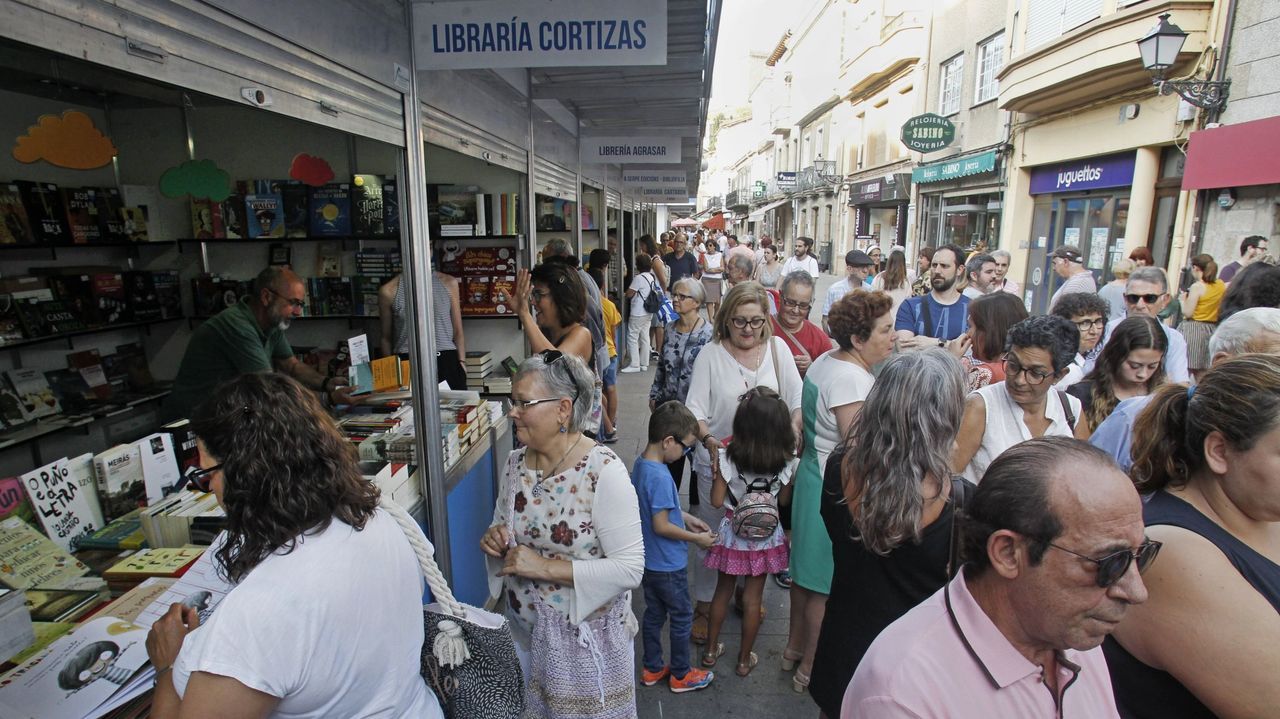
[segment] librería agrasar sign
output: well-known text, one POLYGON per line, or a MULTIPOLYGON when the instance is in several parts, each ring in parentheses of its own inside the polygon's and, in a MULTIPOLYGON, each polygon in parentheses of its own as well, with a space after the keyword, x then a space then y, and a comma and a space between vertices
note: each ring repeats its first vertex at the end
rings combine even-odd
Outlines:
POLYGON ((911 118, 904 123, 901 130, 901 141, 911 150, 921 152, 928 152, 944 148, 950 145, 955 140, 955 126, 949 119, 933 113, 926 113, 911 118))

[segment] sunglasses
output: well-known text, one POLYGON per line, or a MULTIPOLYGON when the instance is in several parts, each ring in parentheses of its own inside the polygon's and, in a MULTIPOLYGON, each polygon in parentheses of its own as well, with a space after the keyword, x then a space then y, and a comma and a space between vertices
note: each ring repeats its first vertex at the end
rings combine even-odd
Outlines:
POLYGON ((209 492, 211 479, 213 473, 221 470, 223 465, 219 464, 208 468, 193 468, 188 471, 185 476, 188 486, 193 487, 202 492, 209 492))
POLYGON ((1136 305, 1140 300, 1149 305, 1155 304, 1160 299, 1161 295, 1159 294, 1125 294, 1124 298, 1127 303, 1131 305, 1136 305))
POLYGON ((683 449, 683 456, 687 457, 691 455, 696 447, 696 441, 694 445, 686 445, 681 438, 669 434, 670 437, 681 445, 683 449))
POLYGON ((1097 585, 1102 588, 1110 587, 1120 580, 1128 570, 1131 564, 1136 561, 1139 574, 1143 573, 1155 559, 1162 545, 1160 541, 1148 540, 1135 549, 1124 549, 1096 559, 1064 548, 1050 542, 1049 546, 1093 563, 1097 565, 1096 580, 1097 585))

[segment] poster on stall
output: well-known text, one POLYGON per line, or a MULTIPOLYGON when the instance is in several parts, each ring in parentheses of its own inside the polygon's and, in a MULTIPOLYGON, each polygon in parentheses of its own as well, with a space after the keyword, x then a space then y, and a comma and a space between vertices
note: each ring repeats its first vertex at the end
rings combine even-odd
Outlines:
POLYGON ((1063 245, 1072 246, 1078 248, 1080 243, 1080 228, 1074 227, 1064 228, 1063 245))
POLYGON ((465 317, 492 317, 515 316, 515 294, 516 250, 511 247, 466 247, 455 253, 449 254, 441 264, 441 272, 460 278, 461 313, 465 317))
POLYGON ((1091 237, 1088 267, 1103 270, 1106 258, 1109 232, 1107 228, 1093 228, 1091 232, 1091 237))

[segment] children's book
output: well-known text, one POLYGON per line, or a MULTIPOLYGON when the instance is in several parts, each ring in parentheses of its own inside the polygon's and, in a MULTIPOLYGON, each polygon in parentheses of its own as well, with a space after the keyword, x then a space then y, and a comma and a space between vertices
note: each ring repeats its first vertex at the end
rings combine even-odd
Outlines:
POLYGON ((31 526, 16 517, 11 517, 0 522, 0 583, 13 589, 24 589, 32 587, 65 588, 74 584, 88 573, 89 568, 31 526))
POLYGON ((324 185, 323 187, 311 188, 309 198, 309 235, 313 237, 334 236, 348 236, 352 234, 350 185, 345 183, 324 185))
POLYGON ((245 216, 246 236, 250 238, 275 237, 284 237, 286 231, 284 219, 283 197, 270 182, 257 182, 253 192, 245 196, 246 211, 245 216))

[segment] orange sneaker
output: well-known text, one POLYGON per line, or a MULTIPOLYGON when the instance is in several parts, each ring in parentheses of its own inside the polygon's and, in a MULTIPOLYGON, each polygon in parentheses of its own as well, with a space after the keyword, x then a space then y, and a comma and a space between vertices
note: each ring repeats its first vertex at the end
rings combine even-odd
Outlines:
POLYGON ((654 673, 646 669, 642 671, 641 683, 645 686, 653 686, 665 678, 669 677, 669 668, 665 666, 660 670, 654 673))
POLYGON ((674 693, 681 693, 699 690, 708 687, 714 678, 714 672, 696 668, 691 668, 683 678, 678 678, 673 675, 669 677, 669 688, 674 693))

